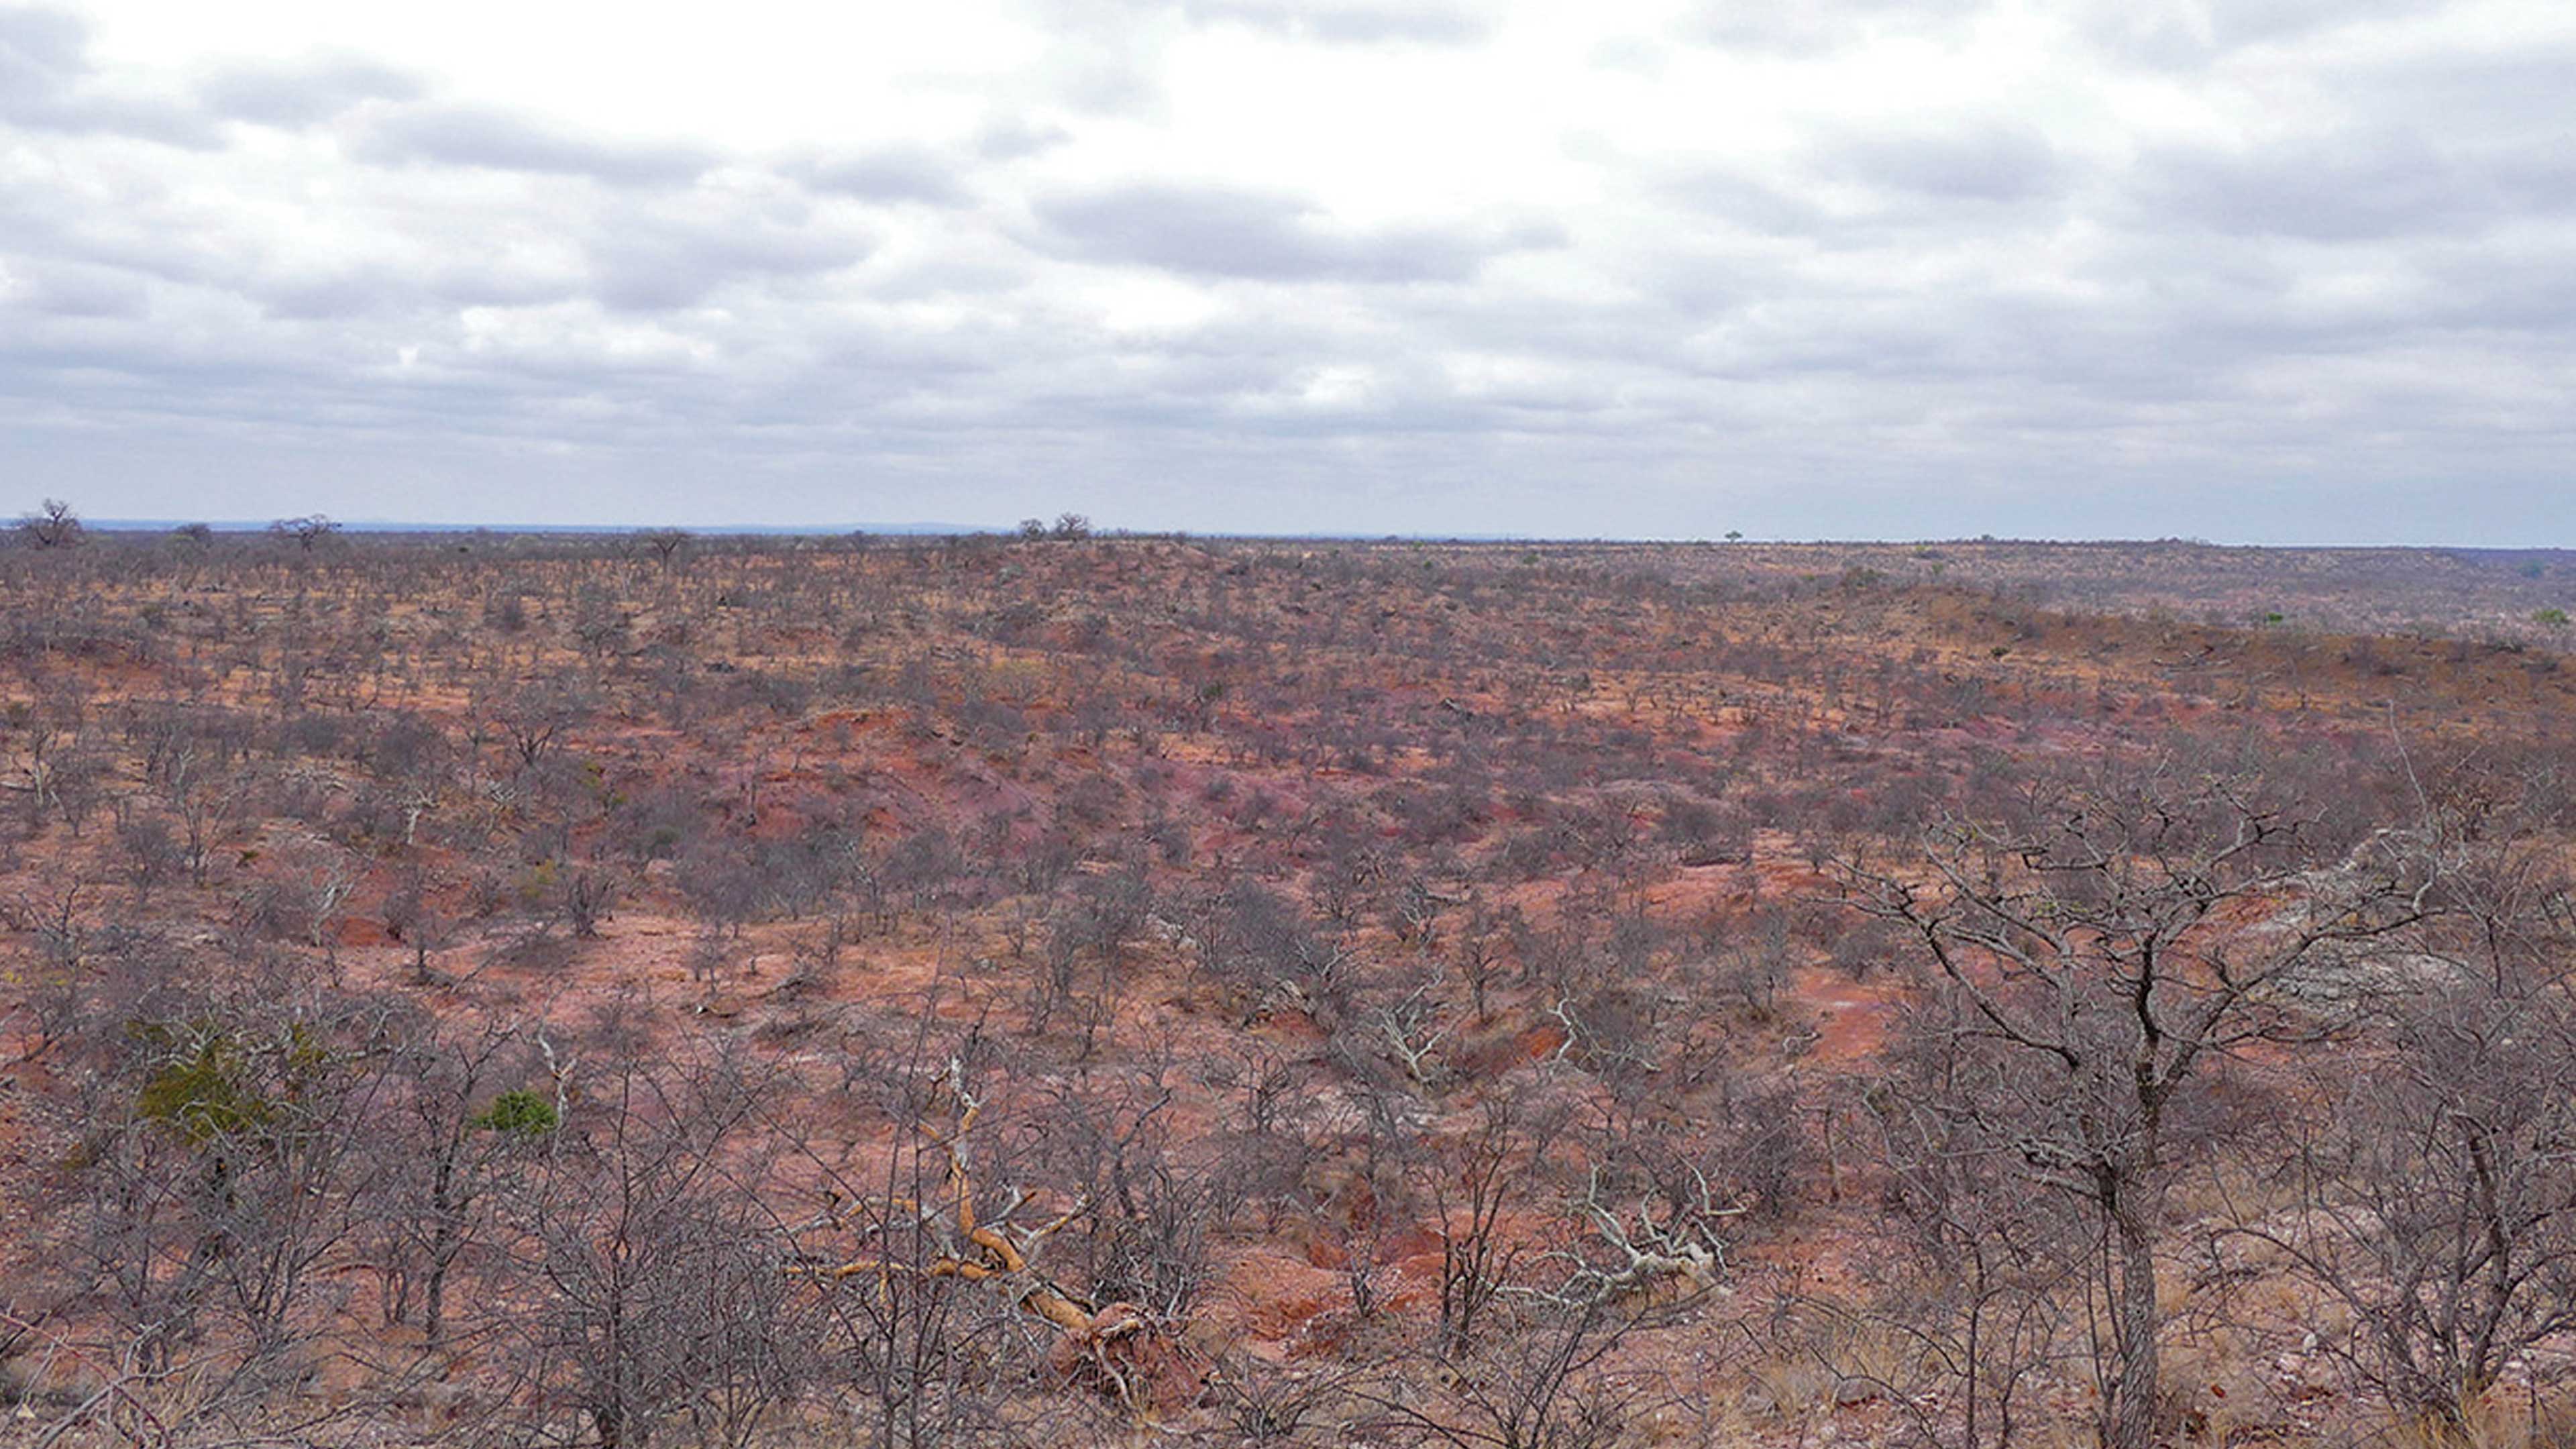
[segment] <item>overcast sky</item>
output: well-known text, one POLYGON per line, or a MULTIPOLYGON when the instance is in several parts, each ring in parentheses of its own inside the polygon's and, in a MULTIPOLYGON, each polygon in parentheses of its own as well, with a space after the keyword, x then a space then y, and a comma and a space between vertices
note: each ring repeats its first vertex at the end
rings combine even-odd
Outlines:
POLYGON ((60 495, 95 516, 645 524, 996 523, 1069 509, 1133 528, 1705 537, 2121 536, 2576 545, 2576 15, 2568 0, 1734 0, 1449 5, 1442 0, 1094 0, 654 6, 479 0, 410 5, 103 0, 0 11, 0 442, 1 512, 60 495))

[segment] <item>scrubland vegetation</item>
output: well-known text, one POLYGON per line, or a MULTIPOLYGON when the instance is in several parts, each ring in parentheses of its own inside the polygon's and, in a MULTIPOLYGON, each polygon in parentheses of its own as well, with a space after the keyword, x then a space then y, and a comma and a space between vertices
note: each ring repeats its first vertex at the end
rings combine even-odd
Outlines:
POLYGON ((2567 560, 2516 560, 2494 618, 2398 634, 2299 560, 2230 559, 2224 599, 2156 585, 2157 551, 2104 546, 2056 569, 2136 584, 2123 599, 1777 547, 1410 546, 1095 537, 1074 515, 1010 539, 386 538, 290 527, 260 538, 29 533, 0 555, 1 1346, 17 1437, 38 1444, 1376 1444, 1538 1449, 1632 1445, 2560 1444, 2576 1433, 2576 899, 2569 890, 2576 671, 2537 599, 2567 560))

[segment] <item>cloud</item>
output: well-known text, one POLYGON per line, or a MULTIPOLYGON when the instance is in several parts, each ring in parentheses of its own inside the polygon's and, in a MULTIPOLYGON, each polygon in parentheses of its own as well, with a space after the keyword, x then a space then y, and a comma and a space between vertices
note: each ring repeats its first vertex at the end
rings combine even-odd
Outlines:
POLYGON ((0 123, 47 131, 119 135, 201 149, 218 144, 212 127, 192 109, 157 96, 126 93, 100 84, 87 57, 90 30, 79 18, 49 9, 0 8, 0 123))
POLYGON ((1453 46, 1471 44, 1488 36, 1494 27, 1491 13, 1445 4, 1368 3, 1364 0, 1346 0, 1340 3, 1299 3, 1295 0, 1189 0, 1184 11, 1199 24, 1237 23, 1283 36, 1335 44, 1372 45, 1395 43, 1453 46))
POLYGON ((54 77, 86 71, 87 26, 75 16, 57 11, 28 8, 0 9, 0 95, 18 95, 25 88, 51 86, 54 77))
POLYGON ((682 207, 627 215, 597 227, 587 246, 592 265, 590 293, 607 306, 620 311, 656 311, 695 305, 726 285, 811 276, 849 266, 865 258, 874 248, 873 238, 847 228, 818 223, 809 218, 783 220, 737 208, 712 207, 701 197, 682 207))
POLYGON ((447 103, 409 106, 373 121, 362 134, 354 154, 373 162, 419 163, 586 177, 611 186, 681 185, 694 180, 718 164, 717 156, 706 148, 681 142, 624 140, 584 136, 529 116, 493 108, 447 103))
POLYGON ((1071 134, 1063 127, 1034 121, 1026 117, 1005 115, 990 118, 979 128, 974 139, 975 150, 980 157, 989 161, 1010 161, 1038 155, 1071 139, 1071 134))
POLYGON ((2165 69, 2196 68, 2214 64, 2229 54, 2254 47, 2291 47, 2346 28, 2382 24, 2437 12, 2446 0, 2090 0, 2072 10, 2078 33, 2106 53, 2129 63, 2165 69))
POLYGON ((1874 187, 1941 200, 2002 203, 2041 199, 2059 193, 2069 176, 2064 160, 2044 135, 2027 124, 1984 122, 1948 130, 1903 129, 1837 137, 1822 149, 1823 168, 1874 187))
POLYGON ((1792 57, 1813 57, 1864 43, 1876 36, 1920 36, 1943 33, 1978 15, 1985 7, 1982 0, 1811 0, 1798 4, 1759 4, 1738 0, 1700 0, 1687 11, 1678 32, 1685 41, 1732 51, 1792 57))
POLYGON ((1481 234, 1430 228, 1359 230, 1334 227, 1313 205, 1288 194, 1214 185, 1135 183, 1041 199, 1034 209, 1063 253, 1096 262, 1133 264, 1185 273, 1273 281, 1335 280, 1382 283, 1453 282, 1472 278, 1491 258, 1509 251, 1563 244, 1563 233, 1540 224, 1481 234))
POLYGON ((148 302, 147 283, 139 276, 118 268, 58 262, 14 265, 0 284, 0 305, 43 316, 80 319, 133 318, 144 315, 148 302))
POLYGON ((1818 202, 1756 179, 1722 169, 1696 168, 1652 183, 1655 191, 1709 220, 1750 231, 1777 236, 1809 235, 1824 227, 1828 214, 1818 202))
POLYGON ((292 64, 270 64, 223 67, 198 85, 198 97, 207 108, 223 117, 285 128, 298 128, 329 120, 371 100, 414 101, 425 95, 424 82, 404 71, 360 58, 347 57, 292 64))
POLYGON ((2576 542, 2564 477, 2576 376, 2576 164, 2563 145, 2576 17, 2514 0, 2156 0, 2038 8, 1981 0, 1686 4, 1672 24, 1515 0, 1471 7, 1372 0, 1000 0, 723 30, 464 8, 431 24, 358 6, 322 25, 253 6, 212 19, 0 10, 0 455, 100 514, 446 513, 459 518, 846 520, 923 512, 1000 521, 1066 506, 1139 527, 1499 528, 1544 533, 2103 531, 2291 536, 2341 528, 2576 542), (2407 501, 2431 477, 2451 491, 2440 509, 2407 501))
POLYGON ((2231 235, 2336 242, 2433 235, 2473 235, 2494 225, 2552 210, 2565 215, 2576 208, 2576 170, 2556 162, 2561 175, 2553 186, 2545 169, 2510 164, 2540 158, 2512 157, 2500 168, 2495 158, 2452 152, 2417 134, 2371 136, 2344 134, 2247 149, 2177 149, 2154 153, 2142 163, 2139 195, 2158 215, 2231 235))
POLYGON ((892 202, 910 201, 939 206, 960 205, 967 197, 961 178, 967 168, 955 159, 921 146, 902 146, 854 154, 800 159, 787 169, 811 188, 869 201, 892 202))

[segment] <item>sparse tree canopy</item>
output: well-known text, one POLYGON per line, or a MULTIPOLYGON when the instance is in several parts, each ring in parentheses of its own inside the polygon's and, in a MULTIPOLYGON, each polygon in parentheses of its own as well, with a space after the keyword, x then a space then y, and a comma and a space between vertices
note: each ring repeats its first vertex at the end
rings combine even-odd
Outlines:
POLYGON ((293 541, 301 550, 309 551, 339 531, 340 525, 325 514, 315 513, 296 517, 278 519, 271 524, 271 532, 279 538, 293 541))
POLYGON ((17 525, 20 536, 32 546, 39 548, 62 548, 77 545, 84 537, 84 524, 65 501, 50 498, 43 501, 40 510, 23 515, 17 525))
POLYGON ((2102 1245, 2093 1286, 2107 1312, 2101 1441, 2112 1449, 2149 1449, 2157 1437, 2165 1314, 2157 1282, 2169 1191, 2209 1067, 2237 1051, 2314 1039, 2320 1027, 2296 1003, 2368 977, 2358 962, 2381 940, 2422 918, 2430 863, 2405 834, 2381 831, 2334 859, 2312 814, 2265 801, 2255 781, 2189 779, 2177 770, 2147 770, 2043 794, 2019 824, 1936 824, 1917 867, 1846 867, 1861 909, 1904 928, 1928 959, 1954 1025, 1945 1047, 1962 1055, 1953 1118, 1975 1125, 1988 1151, 2013 1155, 2029 1189, 2067 1196, 2095 1221, 2102 1245))
POLYGON ((662 528, 643 532, 637 535, 638 542, 666 568, 673 566, 676 557, 694 536, 686 530, 675 528, 662 528))
POLYGON ((1069 519, 969 537, 493 533, 330 539, 318 517, 251 539, 94 530, 77 550, 0 537, 0 1175, 0 1342, 14 1444, 176 1449, 262 1441, 625 1449, 1126 1443, 1577 1449, 1874 1442, 1895 1449, 2570 1446, 2576 1400, 2576 657, 2532 615, 2567 600, 2492 560, 2235 556, 2191 591, 2170 548, 1414 541, 1140 537, 1069 519), (2481 612, 2449 638, 2375 634, 2346 591, 2415 568, 2420 601, 2468 575, 2481 612), (2055 605, 1996 584, 2049 567, 2055 605))

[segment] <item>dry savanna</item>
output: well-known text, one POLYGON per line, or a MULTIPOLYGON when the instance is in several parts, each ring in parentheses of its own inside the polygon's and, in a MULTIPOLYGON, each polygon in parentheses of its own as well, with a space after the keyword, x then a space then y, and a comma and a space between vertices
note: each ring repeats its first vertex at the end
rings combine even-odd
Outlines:
POLYGON ((32 1445, 1371 1445, 1501 1449, 1826 1445, 2536 1446, 2576 1442, 2576 772, 2575 554, 2216 549, 2191 544, 1609 545, 1094 537, 1077 517, 1012 538, 357 535, 308 518, 260 535, 83 531, 69 512, 30 517, 0 556, 0 1352, 10 1441, 32 1445))

